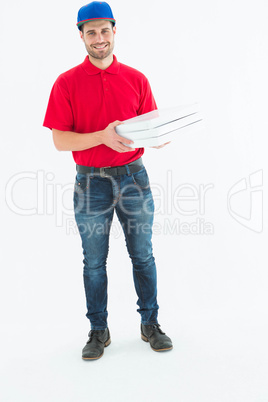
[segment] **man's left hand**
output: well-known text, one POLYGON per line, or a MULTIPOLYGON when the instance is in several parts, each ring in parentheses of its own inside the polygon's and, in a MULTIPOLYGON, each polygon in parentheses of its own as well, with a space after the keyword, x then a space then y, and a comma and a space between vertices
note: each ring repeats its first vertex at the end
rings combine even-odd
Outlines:
POLYGON ((165 146, 171 142, 171 141, 168 142, 158 146, 154 146, 150 148, 153 148, 159 149, 165 146))

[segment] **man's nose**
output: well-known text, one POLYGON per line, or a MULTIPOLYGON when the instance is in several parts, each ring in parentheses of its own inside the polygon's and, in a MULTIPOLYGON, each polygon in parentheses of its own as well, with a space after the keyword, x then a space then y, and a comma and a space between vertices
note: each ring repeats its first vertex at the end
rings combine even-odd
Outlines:
POLYGON ((104 42, 102 33, 97 33, 96 36, 96 40, 99 44, 100 43, 104 42))

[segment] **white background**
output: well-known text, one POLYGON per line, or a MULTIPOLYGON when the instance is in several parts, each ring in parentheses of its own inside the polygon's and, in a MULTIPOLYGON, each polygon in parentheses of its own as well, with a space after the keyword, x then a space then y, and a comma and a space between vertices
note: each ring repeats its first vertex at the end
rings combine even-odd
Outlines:
POLYGON ((1 376, 1 401, 36 402, 103 401, 268 402, 267 301, 267 122, 268 60, 267 2, 258 0, 254 2, 238 0, 170 1, 143 1, 127 2, 116 0, 110 1, 117 23, 115 54, 119 61, 141 70, 149 79, 159 108, 199 102, 204 116, 204 129, 181 135, 167 147, 161 150, 147 149, 144 157, 159 210, 155 217, 157 228, 154 238, 154 252, 158 268, 159 320, 163 330, 173 339, 174 351, 161 354, 154 352, 140 338, 137 308, 130 263, 122 236, 112 235, 108 261, 109 281, 109 325, 113 341, 99 361, 82 362, 81 353, 89 331, 82 278, 82 255, 80 237, 75 231, 72 209, 72 189, 76 169, 70 152, 58 152, 54 147, 51 134, 42 124, 51 87, 59 74, 82 62, 86 53, 75 24, 77 11, 85 3, 48 0, 44 3, 14 0, 1 6, 1 197, 1 376), (187 195, 196 195, 196 199, 177 200, 179 185, 187 195), (209 226, 213 232, 207 233, 199 227, 200 221, 209 226), (203 186, 210 186, 203 199, 199 191, 203 186), (167 228, 176 224, 174 233, 167 228))

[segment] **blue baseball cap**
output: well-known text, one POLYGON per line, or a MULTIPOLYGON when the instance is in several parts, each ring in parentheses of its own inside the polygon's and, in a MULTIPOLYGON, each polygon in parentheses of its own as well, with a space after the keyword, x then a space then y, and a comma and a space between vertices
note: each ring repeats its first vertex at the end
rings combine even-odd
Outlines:
POLYGON ((102 2, 94 1, 80 8, 78 12, 77 22, 77 26, 80 31, 81 29, 81 25, 89 21, 101 19, 104 19, 110 21, 115 25, 116 21, 113 16, 113 14, 111 8, 108 3, 104 2, 102 2))

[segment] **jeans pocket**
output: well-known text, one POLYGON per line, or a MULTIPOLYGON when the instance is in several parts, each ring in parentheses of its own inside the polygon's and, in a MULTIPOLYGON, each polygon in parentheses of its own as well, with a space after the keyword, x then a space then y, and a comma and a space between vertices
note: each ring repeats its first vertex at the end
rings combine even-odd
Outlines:
POLYGON ((140 171, 131 174, 134 184, 141 188, 142 189, 147 189, 150 187, 149 178, 146 170, 144 166, 140 171))
POLYGON ((75 180, 74 191, 78 193, 82 193, 87 189, 89 188, 90 180, 90 178, 88 174, 77 173, 75 180))

